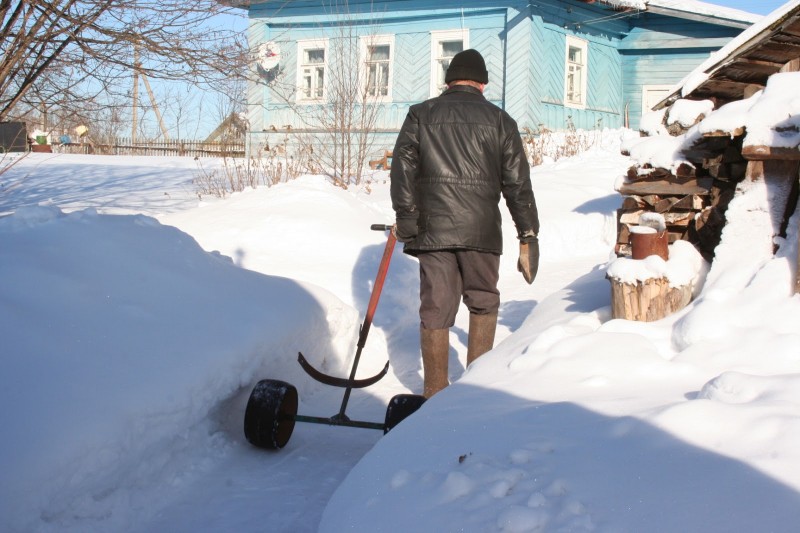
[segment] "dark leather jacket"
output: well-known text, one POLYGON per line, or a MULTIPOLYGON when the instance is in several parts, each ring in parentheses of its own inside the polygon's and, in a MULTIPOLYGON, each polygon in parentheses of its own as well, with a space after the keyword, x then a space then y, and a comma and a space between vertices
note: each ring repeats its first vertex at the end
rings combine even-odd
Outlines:
POLYGON ((396 141, 391 166, 391 200, 397 219, 417 219, 417 237, 405 244, 404 252, 414 255, 424 251, 448 249, 468 249, 500 254, 503 244, 499 203, 502 193, 519 235, 528 230, 539 231, 538 215, 530 179, 530 171, 516 122, 503 110, 487 101, 479 89, 466 85, 455 85, 436 97, 411 107, 396 141))

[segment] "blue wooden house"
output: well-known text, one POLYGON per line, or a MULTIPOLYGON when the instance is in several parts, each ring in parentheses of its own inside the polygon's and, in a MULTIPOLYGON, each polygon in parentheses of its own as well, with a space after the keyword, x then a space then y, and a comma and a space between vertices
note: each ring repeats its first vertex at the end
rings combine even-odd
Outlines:
MULTIPOLYGON (((391 148, 409 106, 440 93, 449 58, 462 49, 475 48, 485 56, 490 80, 484 95, 509 112, 523 130, 610 127, 637 127, 642 110, 658 102, 691 70, 761 17, 749 13, 691 0, 411 0, 219 0, 224 3, 249 10, 249 44, 254 53, 256 78, 248 93, 249 147, 275 144, 282 133, 329 128, 331 117, 320 118, 326 125, 316 124, 310 117, 337 112, 331 102, 353 87, 331 87, 344 76, 357 72, 364 105, 374 110, 368 129, 379 147, 391 148)), ((350 125, 350 132, 358 131, 358 124, 350 125)))

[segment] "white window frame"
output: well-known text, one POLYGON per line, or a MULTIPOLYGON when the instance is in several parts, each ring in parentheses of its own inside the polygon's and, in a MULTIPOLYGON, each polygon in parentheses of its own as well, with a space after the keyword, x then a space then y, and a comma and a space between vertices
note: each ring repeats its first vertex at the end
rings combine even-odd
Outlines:
POLYGON ((565 66, 564 91, 564 103, 566 107, 585 109, 587 105, 588 54, 588 41, 571 36, 566 36, 565 66), (579 91, 580 99, 570 98, 570 77, 576 66, 579 68, 581 74, 579 91), (577 48, 581 50, 582 63, 570 63, 570 48, 577 48))
POLYGON ((307 40, 297 40, 297 87, 296 102, 303 104, 318 104, 326 101, 327 97, 327 85, 329 77, 329 56, 328 39, 311 39, 307 40), (305 95, 305 84, 304 82, 306 65, 304 61, 305 51, 319 49, 324 51, 322 96, 315 96, 313 95, 309 97, 305 95))
POLYGON ((362 92, 369 101, 382 102, 391 102, 393 81, 395 67, 394 63, 395 51, 395 42, 394 35, 370 35, 360 37, 360 63, 362 66, 361 72, 362 80, 361 82, 362 92), (369 72, 370 66, 368 63, 368 47, 373 46, 384 46, 389 45, 389 57, 387 61, 388 65, 387 94, 383 95, 371 95, 367 94, 368 88, 369 72))
POLYGON ((456 29, 452 30, 431 31, 431 51, 430 92, 431 97, 438 96, 442 91, 442 87, 439 82, 444 83, 444 78, 439 78, 441 71, 441 55, 439 53, 441 42, 462 40, 462 50, 469 50, 469 29, 456 29))

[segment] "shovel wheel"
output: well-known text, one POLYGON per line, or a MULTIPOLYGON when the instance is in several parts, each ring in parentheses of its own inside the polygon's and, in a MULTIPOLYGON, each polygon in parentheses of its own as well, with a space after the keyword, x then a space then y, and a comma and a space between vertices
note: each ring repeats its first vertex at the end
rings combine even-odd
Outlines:
POLYGON ((280 449, 288 442, 293 431, 298 407, 298 396, 296 388, 292 385, 283 381, 266 379, 258 382, 250 395, 245 412, 244 423, 244 431, 246 439, 255 446, 267 449, 280 449))
POLYGON ((399 423, 419 409, 426 400, 425 396, 410 394, 400 394, 392 397, 387 407, 384 428, 384 434, 387 433, 399 423))

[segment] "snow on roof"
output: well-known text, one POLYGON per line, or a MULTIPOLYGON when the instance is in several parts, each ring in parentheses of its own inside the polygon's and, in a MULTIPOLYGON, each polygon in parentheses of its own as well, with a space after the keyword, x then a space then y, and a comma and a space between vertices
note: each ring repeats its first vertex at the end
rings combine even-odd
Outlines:
POLYGON ((731 132, 738 128, 746 128, 744 146, 763 146, 789 148, 796 148, 800 143, 800 100, 796 90, 800 85, 800 72, 787 72, 771 76, 765 89, 745 100, 733 102, 722 107, 699 124, 699 132, 704 133, 718 131, 731 132))
POLYGON ((646 8, 646 0, 602 0, 607 4, 617 7, 622 8, 632 8, 636 9, 645 10, 646 8))
MULTIPOLYGON (((628 8, 642 10, 666 10, 672 12, 682 12, 687 15, 696 16, 703 16, 734 21, 742 21, 750 23, 760 20, 760 16, 740 10, 729 8, 695 0, 599 0, 604 4, 619 8, 628 8)), ((217 0, 222 4, 240 8, 248 8, 252 4, 264 4, 268 0, 217 0)))
MULTIPOLYGON (((679 90, 682 96, 688 95, 706 80, 715 70, 724 65, 731 56, 742 51, 770 33, 775 23, 800 7, 800 0, 791 0, 768 15, 763 17, 718 51, 714 53, 704 62, 677 84, 671 94, 676 94, 679 90)), ((651 0, 651 2, 664 2, 670 0, 651 0)), ((672 0, 679 2, 685 0, 672 0)))
POLYGON ((735 21, 754 23, 762 19, 762 16, 741 10, 717 5, 710 3, 693 0, 647 0, 647 6, 649 11, 659 11, 660 9, 683 12, 687 14, 707 16, 735 21))
MULTIPOLYGON (((732 136, 745 132, 743 146, 760 146, 796 149, 800 146, 800 97, 795 89, 800 86, 800 71, 773 74, 769 79, 766 88, 747 99, 731 102, 714 111, 684 134, 678 136, 660 135, 628 140, 622 147, 637 164, 674 170, 682 163, 691 164, 682 153, 689 149, 705 134, 727 133, 732 136)), ((695 113, 698 108, 689 107, 687 117, 695 113)), ((653 120, 660 115, 653 113, 653 120)), ((689 100, 680 100, 675 104, 689 100)))

